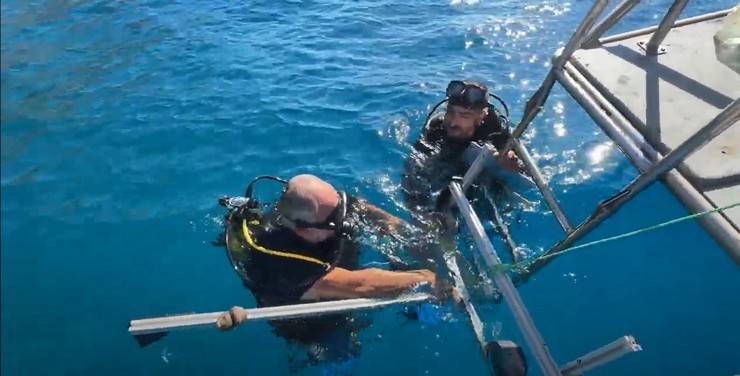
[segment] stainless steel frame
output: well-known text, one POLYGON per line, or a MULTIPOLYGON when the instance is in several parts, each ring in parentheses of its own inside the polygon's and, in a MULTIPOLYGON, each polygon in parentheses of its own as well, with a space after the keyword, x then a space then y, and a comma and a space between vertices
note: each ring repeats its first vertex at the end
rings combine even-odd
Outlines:
POLYGON ((593 48, 599 45, 599 38, 607 31, 618 22, 636 6, 641 0, 625 0, 619 5, 597 25, 594 27, 584 39, 582 46, 584 48, 593 48))
MULTIPOLYGON (((509 275, 505 270, 497 267, 502 264, 477 215, 464 194, 462 185, 457 181, 453 181, 449 187, 454 201, 461 213, 482 257, 488 267, 492 272, 494 281, 501 292, 519 327, 529 348, 534 355, 541 370, 544 375, 573 375, 602 365, 631 352, 641 351, 640 347, 632 336, 625 336, 609 344, 591 352, 559 368, 555 362, 544 339, 537 329, 509 275)), ((483 344, 482 333, 474 327, 480 343, 483 344)), ((465 300, 466 304, 470 304, 473 312, 476 312, 469 300, 465 300)), ((453 271, 457 281, 458 272, 453 271)))
MULTIPOLYGON (((514 316, 518 325, 524 336, 530 349, 533 353, 543 373, 549 376, 561 374, 550 353, 546 343, 536 328, 513 283, 507 273, 498 271, 493 274, 493 278, 514 316)), ((453 197, 470 230, 487 266, 492 269, 501 264, 494 248, 486 234, 480 221, 464 194, 461 185, 454 180, 449 187, 453 197)))
POLYGON ((645 46, 646 53, 649 55, 656 55, 665 52, 665 50, 660 51, 660 45, 672 27, 674 26, 675 22, 687 4, 689 0, 676 0, 669 9, 669 10, 661 21, 657 29, 645 46))
MULTIPOLYGON (((689 184, 675 168, 691 154, 716 137, 740 119, 740 99, 735 100, 710 122, 665 156, 655 150, 623 115, 578 69, 571 57, 575 50, 584 47, 594 47, 604 43, 654 32, 645 46, 647 54, 659 53, 660 44, 672 27, 724 16, 727 10, 680 21, 676 21, 688 0, 676 0, 658 26, 604 38, 600 37, 633 9, 640 0, 625 0, 597 25, 591 28, 607 4, 607 0, 597 0, 568 42, 553 58, 553 65, 538 89, 526 103, 522 119, 512 132, 512 137, 501 151, 501 158, 509 150, 514 150, 520 157, 566 235, 544 254, 551 255, 564 249, 589 232, 623 205, 659 178, 664 178, 671 187, 681 187, 689 184), (589 217, 574 229, 568 220, 528 152, 519 139, 541 109, 556 81, 562 84, 609 136, 615 141, 640 171, 640 175, 617 194, 602 202, 589 217)), ((454 181, 449 185, 452 196, 466 222, 486 265, 493 273, 493 278, 513 313, 528 345, 545 375, 561 374, 566 375, 578 374, 641 348, 631 336, 626 336, 579 358, 557 369, 544 341, 534 325, 509 276, 499 267, 500 261, 477 216, 464 194, 465 189, 474 181, 483 168, 488 153, 493 152, 486 147, 482 149, 461 182, 454 181)), ((494 224, 515 258, 515 243, 493 202, 494 224)), ((698 197, 688 189, 673 189, 679 197, 692 209, 709 205, 704 197, 698 197)), ((535 260, 525 277, 542 267, 553 257, 535 260)), ((715 213, 701 219, 715 226, 721 223, 721 214, 715 213)))
POLYGON ((562 375, 566 376, 575 375, 579 375, 584 372, 592 369, 630 353, 640 351, 643 349, 632 336, 623 336, 616 340, 568 363, 560 368, 562 375))

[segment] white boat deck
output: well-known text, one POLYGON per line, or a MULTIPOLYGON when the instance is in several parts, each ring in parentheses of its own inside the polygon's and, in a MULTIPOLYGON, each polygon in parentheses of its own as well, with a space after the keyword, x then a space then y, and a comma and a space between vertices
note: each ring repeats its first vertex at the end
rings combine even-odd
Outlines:
MULTIPOLYGON (((605 101, 615 108, 633 129, 628 131, 638 131, 643 140, 632 138, 649 155, 659 153, 664 156, 702 128, 740 96, 740 75, 717 60, 714 48, 713 36, 721 27, 724 16, 713 19, 690 23, 672 28, 661 45, 667 50, 664 54, 649 56, 637 43, 649 41, 652 34, 648 29, 643 33, 634 32, 606 39, 611 41, 593 49, 578 49, 568 61, 588 82, 576 82, 579 87, 590 86, 592 100, 599 104, 605 101)), ((736 121, 730 128, 692 154, 678 167, 679 177, 664 180, 685 205, 695 212, 733 204, 740 201, 740 126, 736 121)), ((702 225, 740 262, 740 206, 720 214, 712 215, 702 220, 702 225)), ((649 158, 655 162, 655 155, 649 158)))

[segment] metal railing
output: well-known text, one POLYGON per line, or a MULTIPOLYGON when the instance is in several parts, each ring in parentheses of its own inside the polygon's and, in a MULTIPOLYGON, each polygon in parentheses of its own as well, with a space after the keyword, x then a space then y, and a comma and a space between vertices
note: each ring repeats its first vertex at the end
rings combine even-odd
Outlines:
MULTIPOLYGON (((740 119, 740 100, 736 99, 710 122, 664 157, 653 149, 639 144, 641 135, 634 135, 635 129, 624 125, 627 120, 597 92, 588 86, 576 84, 586 79, 571 65, 570 58, 579 48, 593 48, 610 39, 600 37, 616 24, 638 4, 640 0, 624 0, 595 26, 593 26, 607 5, 607 0, 597 0, 591 8, 565 46, 556 54, 551 67, 539 88, 526 103, 522 119, 514 129, 504 148, 498 150, 500 158, 504 158, 509 150, 515 150, 564 233, 564 237, 542 255, 550 255, 566 248, 588 233, 641 191, 663 176, 673 178, 673 170, 691 154, 716 137, 740 119), (561 83, 567 90, 605 130, 610 137, 616 140, 639 170, 641 174, 617 194, 601 202, 590 216, 574 229, 537 165, 519 139, 540 111, 556 81, 561 83)), ((574 375, 588 370, 641 348, 631 336, 623 337, 558 368, 542 336, 538 331, 509 275, 498 266, 501 262, 477 215, 465 196, 465 191, 483 170, 486 158, 490 158, 494 150, 485 144, 463 178, 452 182, 449 187, 452 194, 451 200, 459 209, 486 265, 493 273, 492 277, 512 312, 521 331, 543 374, 548 375, 574 375)), ((641 42, 648 56, 661 53, 660 45, 674 24, 686 24, 688 20, 676 21, 688 0, 676 0, 658 25, 647 30, 654 33, 648 42, 641 42)), ((493 223, 510 251, 513 262, 518 262, 515 243, 495 204, 491 202, 493 209, 493 223)), ((525 278, 555 258, 546 257, 534 261, 520 277, 525 278)), ((693 18, 699 20, 717 17, 721 12, 693 18)))
MULTIPOLYGON (((536 164, 518 138, 521 136, 539 112, 556 82, 560 83, 581 103, 592 103, 583 107, 592 117, 602 123, 613 123, 618 120, 609 118, 610 114, 619 113, 614 109, 604 112, 601 103, 595 103, 590 98, 597 94, 585 92, 572 82, 584 79, 577 71, 569 67, 569 59, 578 48, 599 46, 601 35, 612 27, 633 9, 640 0, 625 0, 620 4, 596 26, 592 26, 606 6, 607 0, 600 0, 595 2, 564 48, 557 53, 552 66, 539 88, 526 103, 522 119, 513 131, 512 136, 499 155, 504 156, 509 150, 513 150, 518 154, 566 236, 544 253, 551 254, 562 250, 588 233, 599 223, 614 213, 625 202, 629 201, 634 195, 677 166, 692 153, 711 140, 737 120, 737 100, 697 133, 658 162, 656 154, 645 156, 642 148, 634 143, 635 136, 626 134, 628 127, 611 126, 606 128, 610 136, 631 151, 628 155, 643 174, 636 180, 617 194, 603 201, 591 215, 581 224, 573 228, 547 183, 542 176, 536 164)), ((651 29, 654 33, 648 42, 644 43, 647 54, 654 52, 674 25, 686 22, 675 22, 686 5, 687 0, 676 0, 656 28, 651 29)), ((534 263, 529 274, 554 258, 548 258, 534 263)), ((718 12, 706 16, 715 17, 724 12, 718 12)), ((700 16, 697 20, 705 19, 700 16)))

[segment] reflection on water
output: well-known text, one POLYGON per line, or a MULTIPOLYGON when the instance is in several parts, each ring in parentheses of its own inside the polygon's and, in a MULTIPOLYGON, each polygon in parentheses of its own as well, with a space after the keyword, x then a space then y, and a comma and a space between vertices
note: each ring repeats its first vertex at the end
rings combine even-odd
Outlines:
POLYGON ((606 142, 598 145, 590 149, 587 153, 590 164, 594 165, 598 165, 602 163, 608 155, 611 150, 612 150, 613 146, 613 142, 609 141, 611 142, 606 142))
MULTIPOLYGON (((1 2, 1 139, 3 320, 3 374, 131 374, 168 373, 157 366, 185 367, 192 373, 287 374, 282 346, 263 326, 251 326, 240 334, 220 336, 207 331, 168 338, 166 350, 137 351, 119 329, 121 323, 138 315, 214 309, 253 302, 231 274, 223 256, 208 245, 220 227, 216 198, 241 193, 246 182, 256 175, 314 173, 409 220, 400 185, 403 163, 430 107, 440 100, 450 79, 473 78, 484 82, 508 103, 515 121, 546 72, 552 52, 563 44, 591 2, 521 1, 305 1, 232 3, 219 0, 197 4, 189 2, 23 1, 9 0, 1 2), (259 357, 218 356, 264 348, 259 357), (36 317, 36 312, 58 312, 53 322, 36 317), (92 313, 96 320, 76 320, 92 313)), ((563 90, 555 88, 548 103, 523 138, 567 212, 577 221, 601 198, 633 178, 634 170, 563 90)), ((363 348, 365 374, 392 373, 391 366, 401 363, 408 374, 485 373, 464 320, 430 331, 395 321, 394 311, 375 315, 384 339, 377 349, 363 348)), ((562 235, 546 205, 535 195, 533 205, 515 201, 503 215, 519 243, 516 251, 529 256, 539 253, 562 235)), ((652 24, 668 0, 661 0, 644 7, 625 28, 652 24)), ((368 238, 372 246, 389 256, 407 245, 403 239, 368 238)), ((686 16, 723 7, 717 1, 691 1, 686 16)), ((552 305, 546 294, 530 295, 534 308, 552 305)), ((562 340, 563 352, 574 355, 584 350, 562 340)), ((567 317, 540 322, 558 331, 567 317)), ((662 197, 658 204, 673 205, 672 197, 662 197)), ((486 312, 500 319, 495 307, 486 312)), ((507 320, 502 334, 514 327, 507 320)))

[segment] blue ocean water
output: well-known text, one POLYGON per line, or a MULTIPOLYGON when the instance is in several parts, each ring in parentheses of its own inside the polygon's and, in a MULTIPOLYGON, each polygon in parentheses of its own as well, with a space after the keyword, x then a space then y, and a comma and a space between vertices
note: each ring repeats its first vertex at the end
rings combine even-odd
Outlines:
MULTIPOLYGON (((399 187, 401 166, 429 108, 440 99, 449 79, 472 78, 484 81, 509 103, 515 120, 547 71, 550 54, 564 42, 591 5, 591 1, 473 0, 398 2, 385 1, 180 2, 2 1, 2 245, 2 373, 12 375, 41 374, 286 374, 294 351, 260 322, 226 333, 204 330, 174 333, 150 347, 140 350, 125 331, 129 319, 174 313, 222 310, 236 304, 250 307, 255 303, 230 269, 222 250, 209 244, 218 234, 222 212, 215 200, 222 194, 238 194, 254 175, 314 173, 405 218, 399 187)), ((562 364, 624 334, 634 334, 646 350, 592 372, 598 375, 636 374, 725 375, 740 372, 737 344, 740 333, 738 268, 694 222, 684 222, 673 227, 563 256, 519 289, 555 358, 562 364)), ((526 138, 571 218, 584 218, 599 200, 615 192, 637 174, 629 162, 562 89, 556 89, 526 138)), ((296 374, 320 374, 344 367, 354 374, 485 374, 485 367, 462 311, 440 320, 409 321, 392 308, 367 315, 374 324, 359 333, 363 353, 351 363, 303 368, 296 374)), ((655 184, 600 227, 588 239, 619 233, 687 214, 685 210, 663 185, 655 184)), ((562 235, 542 203, 532 209, 510 215, 513 234, 530 253, 546 248, 562 235)), ((480 304, 488 334, 521 341, 514 322, 504 305, 480 304)), ((670 1, 645 1, 616 31, 624 31, 657 23, 670 1)), ((690 16, 734 6, 733 0, 696 0, 683 13, 690 16)))

